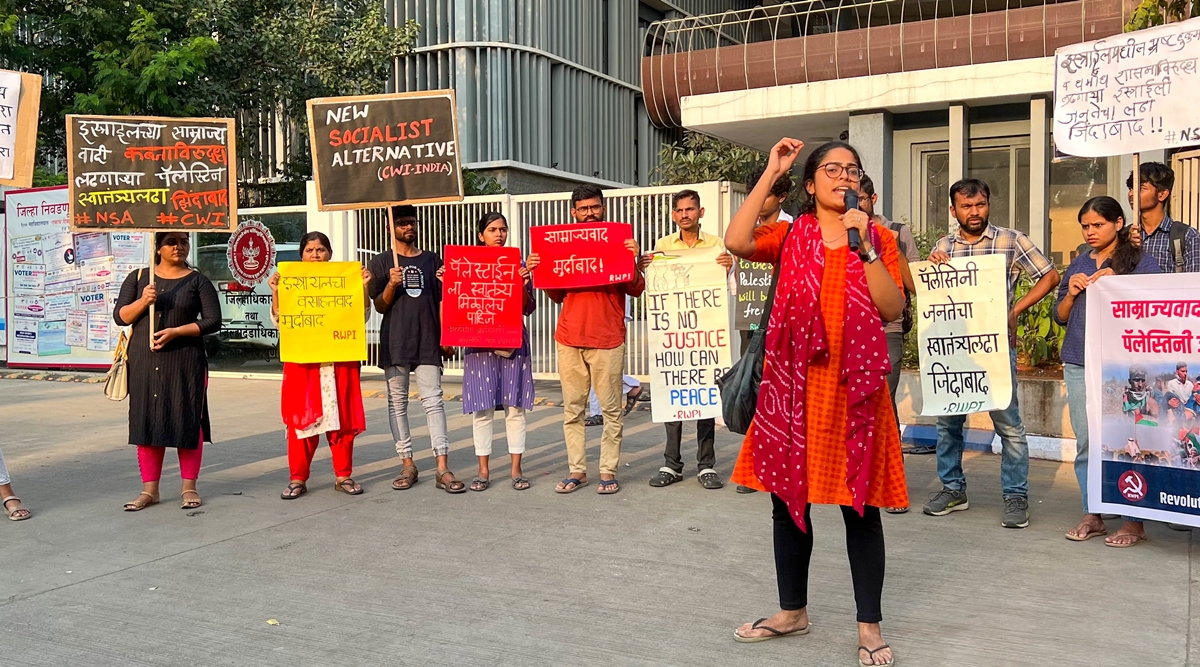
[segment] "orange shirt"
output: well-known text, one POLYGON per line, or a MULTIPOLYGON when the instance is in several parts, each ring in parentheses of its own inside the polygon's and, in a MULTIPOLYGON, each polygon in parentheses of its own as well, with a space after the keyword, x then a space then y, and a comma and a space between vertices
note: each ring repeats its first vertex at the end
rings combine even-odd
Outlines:
POLYGON ((545 290, 548 297, 562 306, 556 329, 555 340, 564 345, 577 348, 614 349, 623 344, 626 338, 625 307, 626 297, 639 297, 645 289, 645 281, 641 271, 635 271, 634 280, 625 283, 567 290, 545 290))

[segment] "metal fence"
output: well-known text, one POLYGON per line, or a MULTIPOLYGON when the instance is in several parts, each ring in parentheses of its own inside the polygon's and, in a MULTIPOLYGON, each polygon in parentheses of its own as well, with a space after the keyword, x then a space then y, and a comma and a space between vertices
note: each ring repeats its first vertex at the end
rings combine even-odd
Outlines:
MULTIPOLYGON (((530 241, 529 228, 533 226, 570 223, 569 193, 470 197, 461 202, 419 206, 419 242, 422 248, 438 252, 446 245, 474 245, 476 237, 476 223, 486 212, 499 211, 505 215, 510 228, 509 243, 527 254, 530 241)), ((671 195, 688 187, 700 193, 705 214, 703 229, 710 233, 723 235, 726 225, 745 197, 743 186, 724 182, 712 182, 685 186, 621 189, 604 191, 609 220, 632 224, 635 239, 643 250, 652 249, 656 240, 674 230, 670 215, 671 195)), ((537 310, 528 318, 534 378, 558 380, 554 329, 561 309, 542 292, 535 291, 537 310)), ((647 381, 651 362, 647 352, 647 324, 643 299, 632 299, 626 344, 626 372, 647 381)), ((357 234, 358 259, 364 263, 389 248, 390 232, 383 209, 357 211, 354 224, 357 234)), ((369 366, 377 366, 380 317, 376 312, 368 323, 369 366)), ((462 360, 458 359, 446 363, 447 375, 462 375, 462 360)))

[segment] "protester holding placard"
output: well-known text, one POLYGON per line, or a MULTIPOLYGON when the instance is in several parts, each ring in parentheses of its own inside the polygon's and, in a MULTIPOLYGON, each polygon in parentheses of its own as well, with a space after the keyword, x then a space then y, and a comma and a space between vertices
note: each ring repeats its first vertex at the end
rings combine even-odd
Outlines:
MULTIPOLYGON (((336 480, 334 489, 353 496, 363 493, 362 487, 352 479, 354 438, 366 429, 360 384, 360 362, 298 363, 285 361, 282 367, 281 410, 286 432, 290 480, 280 498, 287 500, 306 494, 312 460, 319 445, 320 435, 324 433, 329 443, 336 480)), ((300 239, 300 253, 302 262, 328 262, 333 255, 330 240, 322 232, 309 232, 300 239)), ((268 281, 272 293, 271 320, 278 326, 280 316, 279 273, 275 273, 268 281)), ((370 271, 362 268, 362 288, 365 296, 371 278, 370 271)), ((364 298, 368 305, 363 315, 365 320, 370 317, 369 302, 364 298)))
POLYGON ((889 364, 882 323, 899 317, 904 303, 896 242, 888 232, 872 223, 864 211, 845 208, 845 191, 857 188, 862 174, 861 161, 853 146, 833 141, 818 147, 806 160, 802 181, 808 198, 793 228, 783 222, 755 228, 756 215, 776 178, 790 169, 804 145, 787 137, 772 147, 766 172, 735 215, 724 238, 732 254, 755 261, 779 263, 776 296, 766 333, 764 370, 754 421, 747 433, 732 480, 772 493, 775 554, 781 612, 736 629, 735 640, 748 643, 808 632, 808 572, 813 544, 810 508, 813 503, 841 506, 858 614, 858 660, 865 665, 891 665, 895 659, 880 630, 885 552, 880 507, 908 505, 899 435, 889 402, 886 380, 889 364), (855 253, 848 236, 853 229, 860 240, 855 253))
MULTIPOLYGON (((672 219, 678 229, 677 233, 669 234, 657 240, 654 252, 644 256, 641 261, 643 271, 657 255, 667 259, 674 252, 698 249, 712 249, 716 254, 716 262, 728 272, 733 267, 733 257, 725 249, 722 240, 701 230, 701 222, 704 214, 699 195, 694 189, 677 192, 672 198, 672 219)), ((723 483, 714 469, 716 464, 715 445, 715 418, 696 420, 698 449, 697 454, 698 471, 697 479, 705 489, 718 489, 723 487, 723 483)), ((681 452, 683 421, 665 422, 666 433, 665 464, 650 481, 652 487, 665 487, 683 480, 684 465, 681 452)))
MULTIPOLYGON (((1063 361, 1070 421, 1076 437, 1076 454, 1074 466, 1082 497, 1084 516, 1080 523, 1065 535, 1068 540, 1083 541, 1108 534, 1101 515, 1090 512, 1088 505, 1088 464, 1089 434, 1084 361, 1085 357, 1086 289, 1097 280, 1108 275, 1159 273, 1160 268, 1154 258, 1130 240, 1132 225, 1126 226, 1121 205, 1112 197, 1100 196, 1085 201, 1077 216, 1085 240, 1091 251, 1077 255, 1066 271, 1058 290, 1054 319, 1067 327, 1059 355, 1063 361)), ((1146 538, 1142 521, 1127 516, 1125 525, 1105 541, 1110 547, 1132 547, 1146 538)))
POLYGON ((389 209, 393 225, 393 249, 381 253, 372 259, 368 267, 372 277, 369 292, 377 311, 382 314, 378 365, 384 369, 387 384, 390 424, 397 452, 402 460, 401 474, 391 483, 395 490, 406 490, 418 481, 418 471, 413 460, 412 438, 408 417, 410 374, 415 374, 420 399, 425 411, 433 451, 437 461, 436 488, 452 493, 465 493, 466 487, 448 468, 449 444, 441 381, 442 367, 442 352, 440 344, 441 285, 436 273, 443 264, 438 254, 418 248, 416 207, 410 205, 398 205, 389 209))
MULTIPOLYGON (((626 297, 639 297, 646 288, 641 268, 635 266, 632 279, 622 283, 569 289, 546 289, 546 294, 552 301, 562 304, 555 335, 558 367, 564 396, 564 434, 567 446, 569 475, 556 485, 556 493, 571 493, 588 483, 587 474, 586 436, 584 422, 589 387, 595 390, 601 404, 604 420, 599 467, 601 480, 598 490, 600 494, 616 494, 620 488, 616 478, 623 432, 623 404, 621 400, 621 377, 623 372, 626 330, 624 315, 626 297)), ((602 191, 594 185, 587 184, 576 187, 571 196, 571 214, 578 223, 604 221, 606 212, 602 191)), ((541 257, 532 252, 527 259, 528 270, 536 272, 541 257)), ((636 240, 626 239, 625 246, 635 257, 640 253, 636 240)))
MULTIPOLYGON (((1134 231, 1133 241, 1142 247, 1143 251, 1155 259, 1161 273, 1200 272, 1200 233, 1186 224, 1173 220, 1166 210, 1174 186, 1175 174, 1167 165, 1156 162, 1145 162, 1139 166, 1139 201, 1141 213, 1141 224, 1134 231)), ((1126 183, 1130 205, 1134 204, 1133 176, 1132 172, 1127 176, 1126 183)))
POLYGON ((212 442, 207 395, 208 365, 202 337, 220 331, 221 311, 217 292, 210 280, 187 264, 190 234, 183 232, 160 232, 155 234, 155 264, 150 271, 131 272, 124 282, 112 314, 117 326, 133 326, 128 346, 129 443, 136 445, 144 490, 123 508, 127 511, 139 511, 159 502, 159 484, 166 448, 177 448, 182 481, 182 508, 198 508, 202 502, 196 488, 204 444, 212 442))
POLYGON ((7 516, 11 521, 21 521, 31 518, 31 513, 23 504, 20 498, 15 495, 12 488, 10 475, 4 460, 2 451, 0 451, 0 501, 7 516))
MULTIPOLYGON (((464 360, 463 393, 463 413, 472 415, 474 448, 479 464, 478 474, 468 487, 474 491, 485 491, 490 485, 490 457, 492 450, 494 416, 497 410, 504 410, 507 446, 511 461, 511 485, 514 490, 527 490, 530 486, 529 480, 523 476, 521 462, 525 450, 526 432, 526 412, 533 408, 534 390, 528 328, 523 326, 521 346, 515 349, 466 348, 464 360)), ((505 247, 508 237, 508 224, 502 213, 493 212, 483 215, 476 226, 479 246, 505 247)), ((536 306, 530 272, 523 266, 518 270, 523 286, 523 313, 526 317, 534 312, 536 306)))
MULTIPOLYGON (((1002 445, 1001 481, 1004 504, 1003 527, 1024 529, 1029 523, 1028 485, 1029 451, 1017 397, 1015 336, 1018 316, 1052 291, 1059 284, 1059 275, 1054 266, 1026 235, 1014 229, 997 227, 989 222, 990 190, 987 184, 977 179, 965 179, 952 184, 949 193, 951 215, 958 221, 958 229, 937 242, 929 258, 935 264, 945 263, 952 258, 996 254, 1004 254, 1007 270, 1007 301, 1009 313, 1010 363, 1013 392, 1009 408, 989 413, 1002 445), (1023 298, 1016 300, 1016 289, 1022 271, 1035 283, 1023 298)), ((943 489, 933 495, 922 511, 927 515, 940 516, 969 508, 966 492, 966 478, 961 464, 964 445, 963 429, 967 415, 952 415, 938 417, 937 466, 943 489)))

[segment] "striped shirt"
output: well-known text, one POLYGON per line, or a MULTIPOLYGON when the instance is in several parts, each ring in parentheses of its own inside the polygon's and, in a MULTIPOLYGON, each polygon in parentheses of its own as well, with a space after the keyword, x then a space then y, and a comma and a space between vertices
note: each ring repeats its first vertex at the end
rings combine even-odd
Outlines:
POLYGON ((1008 272, 1007 296, 1009 308, 1014 303, 1017 284, 1022 271, 1035 282, 1054 270, 1054 265, 1033 243, 1024 233, 1008 228, 1002 228, 988 223, 980 238, 974 241, 967 241, 961 235, 960 230, 941 238, 934 247, 934 252, 941 252, 953 257, 965 257, 1001 253, 1005 255, 1008 272))
MULTIPOLYGON (((1171 246, 1170 231, 1171 227, 1176 224, 1184 224, 1174 220, 1169 216, 1164 216, 1162 222, 1153 233, 1147 234, 1143 228, 1141 233, 1142 241, 1141 245, 1143 252, 1154 258, 1162 273, 1176 273, 1175 251, 1171 246)), ((1184 235, 1181 249, 1183 264, 1183 272, 1200 272, 1200 234, 1195 229, 1188 227, 1184 235)))

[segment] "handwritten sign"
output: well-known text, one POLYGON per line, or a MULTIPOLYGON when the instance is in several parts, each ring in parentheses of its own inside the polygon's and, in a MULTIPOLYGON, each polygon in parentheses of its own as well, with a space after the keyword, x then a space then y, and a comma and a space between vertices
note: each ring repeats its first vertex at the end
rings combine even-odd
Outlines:
POLYGON ((367 344, 364 317, 365 295, 362 283, 362 266, 353 262, 284 262, 279 264, 279 315, 280 359, 285 362, 306 363, 322 363, 367 360, 367 344))
POLYGON ((186 231, 232 231, 236 226, 237 184, 234 127, 233 119, 203 118, 169 118, 67 115, 68 184, 72 230, 125 230, 142 229, 186 231))
POLYGON ((36 155, 37 126, 39 117, 42 77, 38 75, 4 70, 0 70, 0 186, 27 188, 32 185, 34 166, 36 155))
POLYGON ((716 262, 717 249, 675 251, 672 258, 656 258, 647 269, 646 307, 649 320, 648 353, 652 362, 651 383, 652 421, 663 422, 721 417, 720 391, 715 383, 732 364, 731 337, 729 319, 730 303, 726 269, 716 262))
POLYGON ((1180 147, 1200 143, 1200 120, 1194 112, 1200 102, 1200 18, 1060 48, 1056 52, 1055 65, 1054 144, 1059 151, 1073 156, 1098 157, 1180 147))
POLYGON ((932 416, 965 414, 1008 408, 1013 392, 1009 351, 1005 258, 1001 253, 954 259, 940 266, 925 261, 912 264, 917 291, 918 337, 923 405, 921 415, 932 416))
POLYGON ((539 289, 565 289, 623 283, 634 279, 634 256, 624 245, 625 241, 633 238, 632 226, 622 223, 603 222, 537 226, 530 228, 531 252, 540 256, 540 265, 534 273, 534 286, 539 289))
POLYGON ((444 250, 443 307, 441 340, 443 345, 451 346, 513 349, 521 347, 523 340, 523 298, 522 279, 518 273, 521 263, 520 250, 510 247, 446 246, 444 250))
POLYGON ((1124 515, 1200 527, 1200 354, 1200 286, 1165 274, 1103 277, 1085 290, 1087 310, 1085 357, 1089 435, 1088 486, 1089 511, 1124 515))
POLYGON ((739 258, 736 268, 736 284, 737 302, 735 308, 735 328, 740 331, 757 330, 760 326, 773 276, 773 265, 769 263, 755 263, 739 258))
POLYGON ((307 102, 313 167, 319 211, 380 207, 402 203, 460 201, 464 195, 459 158, 455 98, 452 89, 422 92, 312 99, 307 102))

